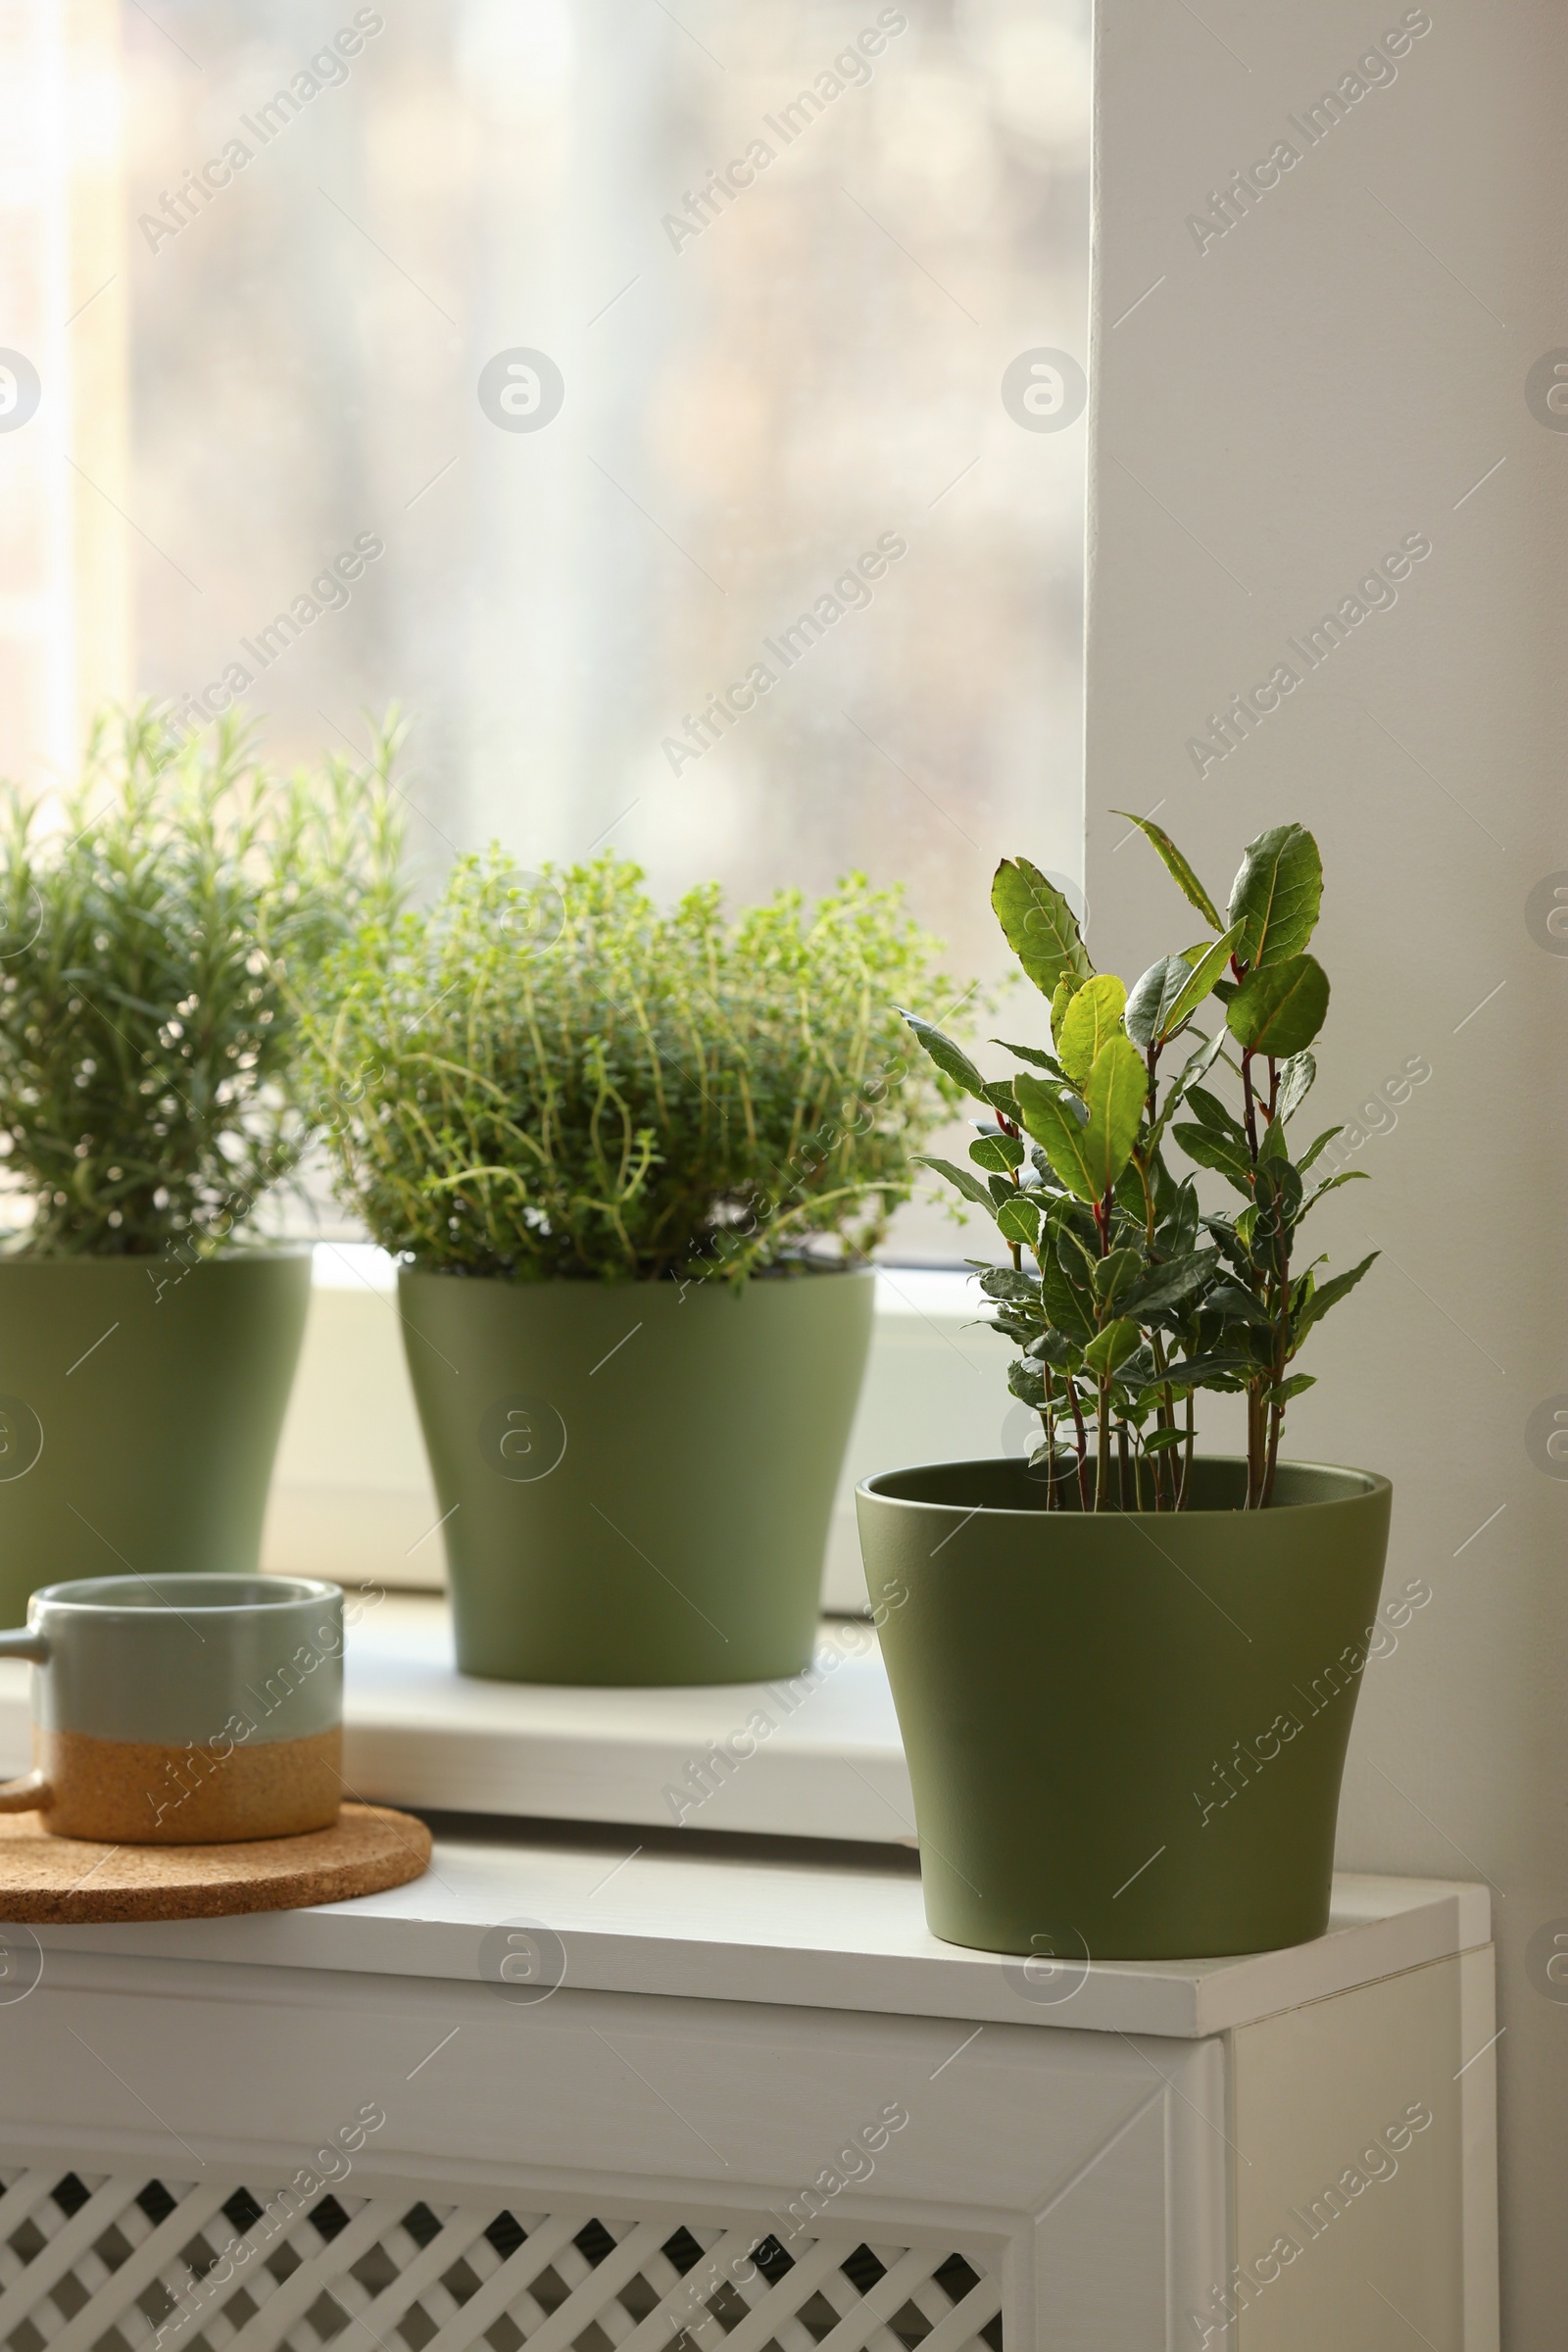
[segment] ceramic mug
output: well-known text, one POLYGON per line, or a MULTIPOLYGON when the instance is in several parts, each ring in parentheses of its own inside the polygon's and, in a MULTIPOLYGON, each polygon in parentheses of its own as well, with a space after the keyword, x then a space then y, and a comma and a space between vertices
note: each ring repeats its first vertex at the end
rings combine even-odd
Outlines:
POLYGON ((38 1589, 30 1598, 27 1629, 0 1634, 0 1656, 31 1660, 35 1769, 28 1777, 0 1785, 0 1812, 33 1811, 50 1834, 118 1843, 193 1844, 270 1838, 331 1827, 340 1803, 343 1594, 337 1585, 290 1578, 185 1573, 157 1584, 138 1574, 74 1581, 38 1589))

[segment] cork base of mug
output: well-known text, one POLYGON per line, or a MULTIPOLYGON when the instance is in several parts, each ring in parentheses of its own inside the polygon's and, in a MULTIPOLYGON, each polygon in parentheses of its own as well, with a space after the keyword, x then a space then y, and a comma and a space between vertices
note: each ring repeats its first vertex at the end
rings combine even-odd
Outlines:
POLYGON ((51 1836, 127 1844, 191 1845, 270 1838, 330 1828, 337 1820, 342 1793, 340 1727, 304 1738, 215 1748, 112 1740, 73 1732, 34 1730, 35 1762, 53 1792, 51 1804, 36 1817, 51 1836))

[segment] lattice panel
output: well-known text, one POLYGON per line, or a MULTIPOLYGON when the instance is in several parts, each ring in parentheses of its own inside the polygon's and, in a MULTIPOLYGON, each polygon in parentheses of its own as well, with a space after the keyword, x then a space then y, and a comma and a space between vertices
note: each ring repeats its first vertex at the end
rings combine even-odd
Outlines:
POLYGON ((780 2236, 576 2208, 547 2212, 326 2193, 310 2204, 268 2188, 50 2171, 0 2174, 0 2352, 1003 2352, 1000 2280, 981 2258, 839 2234, 780 2236))

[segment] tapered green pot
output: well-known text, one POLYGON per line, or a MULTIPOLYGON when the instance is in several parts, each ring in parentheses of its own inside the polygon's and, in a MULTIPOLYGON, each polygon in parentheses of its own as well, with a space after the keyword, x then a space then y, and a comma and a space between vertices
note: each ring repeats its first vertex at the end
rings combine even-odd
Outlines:
POLYGON ((29 1593, 39 1586, 129 1570, 157 1579, 189 1572, 256 1574, 269 1483, 304 1328, 312 1275, 309 1251, 255 1251, 206 1259, 183 1273, 161 1257, 0 1258, 0 1625, 20 1625, 29 1593))
POLYGON ((399 1277, 405 1346, 443 1522, 460 1669, 493 1679, 594 1685, 703 1685, 766 1680, 797 1673, 811 1657, 828 1523, 869 1344, 874 1278, 867 1272, 782 1275, 730 1284, 519 1282, 407 1271, 399 1277))
POLYGON ((1193 1957, 1278 1948, 1322 1935, 1328 1920, 1337 1809, 1346 1749, 1381 1589, 1392 1495, 1387 1479, 1353 1470, 1282 1463, 1270 1509, 1244 1513, 1245 1463, 1217 1457, 1195 1464, 1192 1509, 1181 1514, 1045 1512, 1042 1488, 1020 1460, 959 1462, 884 1473, 860 1485, 857 1497, 863 1557, 912 1781, 928 1921, 935 1935, 958 1944, 1032 1956, 1036 1970, 1017 1972, 1026 1997, 1060 1998, 1084 1960, 1193 1957))

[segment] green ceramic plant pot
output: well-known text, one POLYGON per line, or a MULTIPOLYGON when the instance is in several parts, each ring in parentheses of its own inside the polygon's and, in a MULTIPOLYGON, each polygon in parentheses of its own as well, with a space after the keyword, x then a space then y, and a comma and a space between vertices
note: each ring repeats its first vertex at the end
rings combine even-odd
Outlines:
POLYGON ((910 1772, 929 1926, 949 1942, 1034 1956, 1039 1999, 1069 1992, 1084 1958, 1128 1960, 1215 1955, 1290 1946, 1325 1932, 1342 1769, 1381 1586, 1393 1491, 1385 1479, 1353 1470, 1282 1464, 1273 1505, 1263 1514, 1238 1511, 1246 1464, 1218 1457, 1195 1464, 1195 1509, 1178 1515, 1044 1512, 1042 1489, 1019 1460, 960 1462, 884 1473, 860 1485, 857 1497, 863 1555, 910 1772))
POLYGON ((827 1527, 869 1343, 874 1279, 868 1271, 765 1277, 744 1283, 531 1283, 406 1271, 399 1277, 405 1347, 444 1525, 460 1669, 493 1679, 591 1685, 707 1685, 765 1680, 798 1673, 812 1654, 827 1527))
POLYGON ((236 1251, 179 1272, 161 1258, 0 1258, 0 1624, 18 1625, 36 1587, 106 1574, 257 1573, 269 1481, 304 1329, 312 1276, 309 1251, 236 1251))

